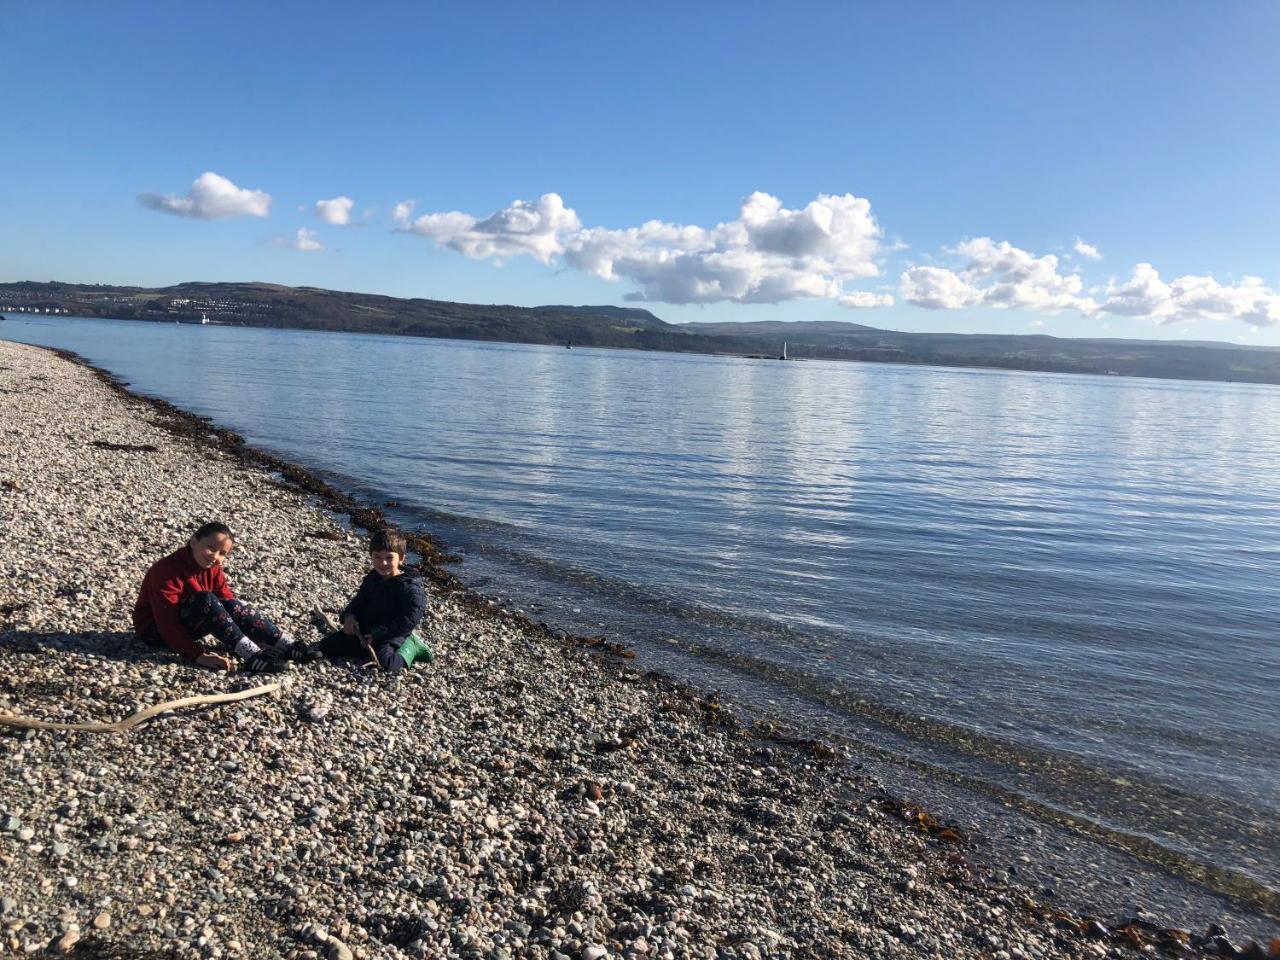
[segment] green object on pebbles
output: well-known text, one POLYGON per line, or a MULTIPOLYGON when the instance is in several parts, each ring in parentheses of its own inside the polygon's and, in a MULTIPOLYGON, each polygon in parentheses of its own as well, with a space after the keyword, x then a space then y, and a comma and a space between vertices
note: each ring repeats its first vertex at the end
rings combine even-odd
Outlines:
POLYGON ((406 667, 412 667, 415 661, 420 659, 427 663, 433 662, 435 658, 434 652, 430 646, 423 641, 416 632, 411 632, 397 650, 398 655, 405 661, 406 667))

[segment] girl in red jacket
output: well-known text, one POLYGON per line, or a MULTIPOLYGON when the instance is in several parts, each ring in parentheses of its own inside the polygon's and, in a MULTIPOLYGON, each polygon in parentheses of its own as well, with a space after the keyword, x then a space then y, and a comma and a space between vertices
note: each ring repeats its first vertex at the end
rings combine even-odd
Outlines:
POLYGON ((209 522, 198 528, 185 546, 154 564, 145 575, 132 617, 138 637, 153 644, 161 642, 199 666, 217 670, 234 670, 234 663, 230 656, 206 651, 197 639, 208 634, 216 638, 226 652, 244 660, 244 669, 251 673, 276 672, 285 669, 287 661, 309 662, 322 655, 301 645, 233 594, 221 566, 235 544, 231 530, 223 523, 209 522))

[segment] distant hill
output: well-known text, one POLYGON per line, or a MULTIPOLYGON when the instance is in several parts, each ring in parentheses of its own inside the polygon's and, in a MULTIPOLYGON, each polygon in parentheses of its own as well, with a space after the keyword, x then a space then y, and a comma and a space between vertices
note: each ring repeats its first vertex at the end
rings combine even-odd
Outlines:
POLYGON ((1227 344, 1109 339, 1069 339, 1040 335, 906 333, 835 321, 668 324, 646 309, 611 306, 542 306, 480 305, 415 298, 411 299, 263 283, 184 283, 162 288, 23 282, 0 285, 0 314, 31 310, 159 322, 196 322, 204 315, 213 323, 346 332, 767 357, 777 357, 785 340, 789 358, 846 360, 1280 384, 1280 349, 1227 344))
POLYGON ((595 306, 575 306, 551 305, 532 308, 538 311, 555 312, 579 312, 625 322, 629 324, 658 329, 670 326, 646 309, 628 308, 607 305, 595 306))
POLYGON ((849 322, 835 321, 749 321, 745 322, 692 323, 680 324, 681 328, 692 332, 715 336, 720 335, 764 337, 779 339, 827 337, 837 339, 846 339, 869 333, 878 334, 884 331, 871 327, 849 322))

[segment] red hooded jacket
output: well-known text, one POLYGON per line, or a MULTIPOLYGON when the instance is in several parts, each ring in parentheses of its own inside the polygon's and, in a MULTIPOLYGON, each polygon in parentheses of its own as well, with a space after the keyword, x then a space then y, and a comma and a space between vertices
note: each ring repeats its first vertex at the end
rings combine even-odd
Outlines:
POLYGON ((235 598, 220 565, 205 569, 196 564, 188 545, 153 564, 145 576, 132 615, 134 627, 139 636, 143 636, 155 628, 166 645, 191 661, 206 651, 190 634, 179 619, 179 607, 183 598, 193 592, 209 591, 225 601, 235 598))

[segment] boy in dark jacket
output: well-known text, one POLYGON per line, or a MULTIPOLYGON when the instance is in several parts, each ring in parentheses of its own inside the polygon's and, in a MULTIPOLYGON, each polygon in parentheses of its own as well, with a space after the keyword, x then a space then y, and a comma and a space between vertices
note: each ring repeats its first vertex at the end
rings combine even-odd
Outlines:
POLYGON ((342 629, 329 634, 321 641, 320 649, 328 657, 375 658, 384 671, 396 673, 412 664, 416 658, 432 659, 431 651, 413 631, 427 612, 426 596, 418 571, 403 568, 406 552, 406 539, 394 530, 379 530, 372 535, 369 546, 372 569, 363 579, 355 595, 340 614, 342 629))

